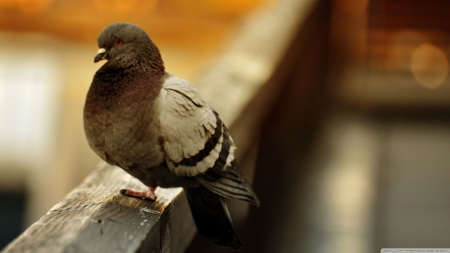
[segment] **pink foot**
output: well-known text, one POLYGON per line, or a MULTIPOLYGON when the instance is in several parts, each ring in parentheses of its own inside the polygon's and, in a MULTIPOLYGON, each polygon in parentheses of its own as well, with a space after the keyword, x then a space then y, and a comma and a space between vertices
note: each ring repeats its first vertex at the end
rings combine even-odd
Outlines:
POLYGON ((132 197, 139 198, 141 199, 155 201, 157 197, 156 196, 154 192, 155 188, 156 187, 149 187, 147 191, 140 192, 127 189, 121 189, 120 192, 122 195, 132 197))

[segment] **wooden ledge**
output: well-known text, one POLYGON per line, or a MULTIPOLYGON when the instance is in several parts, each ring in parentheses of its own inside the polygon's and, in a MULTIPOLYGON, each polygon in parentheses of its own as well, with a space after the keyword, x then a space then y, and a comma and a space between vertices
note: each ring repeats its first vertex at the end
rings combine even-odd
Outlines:
POLYGON ((56 205, 43 217, 29 228, 18 238, 6 248, 4 252, 135 252, 159 252, 165 249, 172 249, 171 252, 182 252, 189 244, 195 233, 195 228, 187 201, 181 188, 167 189, 158 188, 156 192, 158 199, 154 202, 136 199, 120 195, 120 189, 125 188, 145 190, 145 186, 136 179, 117 167, 102 163, 96 170, 87 177, 81 185, 72 191, 69 195, 56 205), (177 228, 172 228, 173 224, 177 224, 177 228), (176 220, 182 217, 182 221, 176 220), (183 234, 178 233, 183 230, 183 234))

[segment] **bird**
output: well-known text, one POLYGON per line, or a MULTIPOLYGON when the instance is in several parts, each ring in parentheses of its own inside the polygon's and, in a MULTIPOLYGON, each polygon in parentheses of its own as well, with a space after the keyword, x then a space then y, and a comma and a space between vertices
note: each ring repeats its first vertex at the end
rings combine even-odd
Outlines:
POLYGON ((129 189, 119 190, 122 195, 156 201, 155 187, 165 188, 182 187, 186 194, 193 218, 199 233, 208 240, 220 246, 239 250, 242 244, 236 233, 226 205, 225 198, 238 199, 259 207, 260 203, 255 192, 240 170, 234 154, 236 147, 229 131, 217 112, 204 101, 196 87, 189 82, 167 72, 159 50, 146 31, 137 25, 118 21, 107 26, 100 32, 97 41, 99 49, 94 59, 94 63, 107 60, 96 72, 87 93, 83 114, 84 129, 89 146, 102 159, 112 165, 118 166, 148 187, 146 191, 140 192, 129 189))

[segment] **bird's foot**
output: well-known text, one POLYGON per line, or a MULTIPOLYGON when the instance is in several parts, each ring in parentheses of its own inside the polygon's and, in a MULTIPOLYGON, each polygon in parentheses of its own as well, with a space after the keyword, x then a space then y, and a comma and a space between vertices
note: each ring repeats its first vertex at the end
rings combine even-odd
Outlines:
POLYGON ((140 192, 127 189, 121 189, 120 192, 122 195, 132 197, 139 198, 141 199, 155 201, 157 197, 156 196, 154 192, 155 188, 156 187, 149 187, 147 190, 147 191, 140 192))

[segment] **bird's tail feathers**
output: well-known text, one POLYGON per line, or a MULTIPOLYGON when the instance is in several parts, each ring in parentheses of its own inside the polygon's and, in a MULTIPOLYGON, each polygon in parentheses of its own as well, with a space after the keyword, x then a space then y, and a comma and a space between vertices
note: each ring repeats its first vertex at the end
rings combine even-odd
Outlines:
POLYGON ((224 198, 214 193, 202 186, 195 188, 185 188, 185 190, 187 197, 195 223, 199 232, 202 236, 220 246, 227 247, 235 249, 239 249, 242 245, 238 238, 233 226, 224 198))
POLYGON ((231 163, 231 165, 226 172, 219 175, 216 171, 209 171, 205 174, 196 177, 197 181, 211 191, 223 197, 241 200, 247 202, 256 206, 261 206, 258 198, 252 187, 248 182, 243 176, 235 159, 231 163))

